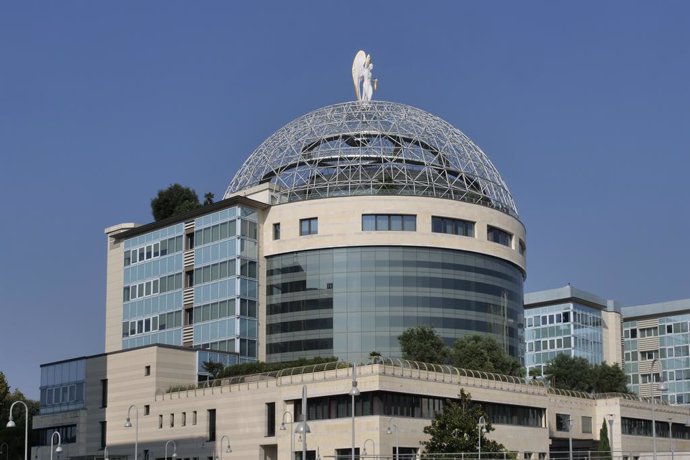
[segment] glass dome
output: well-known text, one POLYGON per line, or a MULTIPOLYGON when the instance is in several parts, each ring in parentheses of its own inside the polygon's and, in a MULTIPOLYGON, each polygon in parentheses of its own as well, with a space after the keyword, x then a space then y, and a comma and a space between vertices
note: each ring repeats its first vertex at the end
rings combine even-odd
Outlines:
POLYGON ((273 203, 280 203, 331 197, 373 195, 400 195, 429 196, 456 200, 491 207, 518 218, 517 210, 511 194, 497 170, 482 150, 460 131, 445 121, 427 112, 407 105, 382 101, 342 103, 318 109, 294 120, 275 132, 252 153, 233 178, 225 194, 225 198, 241 190, 270 181, 274 186, 273 203))

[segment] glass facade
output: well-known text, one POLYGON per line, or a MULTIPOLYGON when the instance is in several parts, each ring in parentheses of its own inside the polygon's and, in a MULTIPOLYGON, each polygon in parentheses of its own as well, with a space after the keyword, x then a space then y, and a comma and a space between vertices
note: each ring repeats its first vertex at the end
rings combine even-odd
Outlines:
POLYGON ((191 328, 192 346, 198 349, 238 353, 240 361, 255 361, 257 356, 257 293, 258 227, 256 210, 243 206, 234 206, 195 218, 193 233, 185 232, 185 225, 181 223, 125 240, 122 337, 124 349, 158 343, 183 346, 183 328, 191 328), (193 268, 184 261, 193 251, 193 268), (193 291, 193 303, 188 298, 193 291))
POLYGON ((479 333, 492 335, 512 356, 519 357, 520 343, 518 332, 522 322, 523 277, 520 269, 505 261, 484 255, 460 251, 412 247, 392 247, 384 246, 325 249, 291 253, 267 258, 267 333, 266 354, 269 362, 290 360, 305 357, 333 355, 348 361, 365 362, 372 350, 387 356, 400 356, 398 337, 406 328, 422 325, 432 325, 448 344, 467 334, 479 333))
POLYGON ((40 412, 42 415, 84 408, 86 370, 85 372, 86 359, 78 359, 69 361, 41 366, 40 407, 40 412))
POLYGON ((660 318, 656 320, 634 321, 626 321, 623 326, 624 348, 624 369, 627 376, 630 389, 638 394, 644 389, 648 395, 654 381, 665 381, 668 389, 659 396, 671 404, 690 404, 690 314, 679 314, 660 318), (655 357, 658 361, 653 368, 655 376, 652 375, 651 365, 655 357), (640 373, 640 368, 646 370, 640 373))
POLYGON ((573 357, 583 357, 593 364, 600 364, 603 360, 603 348, 602 315, 601 310, 573 302, 564 303, 533 308, 525 309, 525 336, 526 346, 525 363, 528 373, 533 367, 542 370, 557 355, 563 353, 573 357))

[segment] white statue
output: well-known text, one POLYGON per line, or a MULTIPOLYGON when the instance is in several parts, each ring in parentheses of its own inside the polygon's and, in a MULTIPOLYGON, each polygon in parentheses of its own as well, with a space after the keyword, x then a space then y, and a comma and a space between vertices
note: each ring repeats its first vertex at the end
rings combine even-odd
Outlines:
POLYGON ((377 88, 378 80, 372 78, 373 64, 371 60, 371 56, 366 54, 362 49, 356 55, 354 61, 353 60, 352 72, 356 96, 358 101, 371 101, 374 92, 377 88))

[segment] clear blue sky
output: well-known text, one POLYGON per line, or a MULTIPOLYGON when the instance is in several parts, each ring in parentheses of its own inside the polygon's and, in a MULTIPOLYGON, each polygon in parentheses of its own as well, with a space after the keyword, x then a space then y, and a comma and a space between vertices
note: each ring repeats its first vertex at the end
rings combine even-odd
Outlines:
POLYGON ((38 394, 40 363, 103 352, 106 227, 120 222, 150 222, 149 201, 161 189, 176 181, 220 198, 241 162, 270 134, 295 117, 322 106, 354 99, 350 71, 353 56, 360 47, 372 54, 380 87, 374 98, 411 104, 442 117, 465 133, 487 152, 511 189, 528 232, 528 291, 572 285, 629 305, 690 297, 690 224, 688 176, 690 161, 690 1, 483 2, 191 2, 187 1, 45 2, 0 2, 0 242, 0 368, 13 386, 36 398, 38 394))

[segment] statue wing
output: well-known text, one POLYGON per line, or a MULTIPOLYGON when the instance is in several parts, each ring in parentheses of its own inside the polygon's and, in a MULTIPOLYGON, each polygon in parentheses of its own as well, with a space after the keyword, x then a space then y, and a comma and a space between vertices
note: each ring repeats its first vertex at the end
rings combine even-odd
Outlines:
POLYGON ((364 68, 366 61, 366 54, 363 50, 357 51, 357 53, 353 61, 352 68, 352 74, 356 97, 357 101, 361 100, 360 86, 359 84, 363 74, 364 68))

